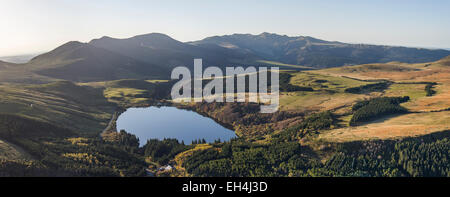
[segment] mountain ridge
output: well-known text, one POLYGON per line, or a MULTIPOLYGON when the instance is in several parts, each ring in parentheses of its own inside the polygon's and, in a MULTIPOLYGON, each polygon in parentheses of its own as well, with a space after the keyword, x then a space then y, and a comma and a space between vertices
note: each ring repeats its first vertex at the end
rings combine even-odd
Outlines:
POLYGON ((450 55, 450 51, 437 49, 435 50, 419 48, 398 47, 382 45, 358 44, 351 44, 335 41, 328 41, 306 36, 299 36, 293 37, 265 32, 259 35, 245 34, 237 34, 209 37, 202 40, 190 42, 195 45, 207 44, 215 44, 223 46, 232 46, 239 49, 253 52, 267 60, 273 60, 289 64, 295 64, 320 68, 334 67, 338 66, 359 64, 372 63, 382 63, 394 61, 399 61, 407 63, 418 63, 435 61, 444 57, 450 55))
POLYGON ((48 52, 32 58, 28 63, 20 64, 14 64, 2 61, 0 63, 0 69, 20 73, 21 69, 25 70, 24 76, 32 76, 27 80, 35 81, 36 77, 29 73, 52 78, 80 82, 113 80, 129 78, 144 79, 167 79, 171 69, 177 66, 186 66, 193 70, 193 59, 202 57, 204 66, 217 66, 223 68, 227 66, 277 66, 300 70, 309 69, 315 69, 372 63, 399 62, 414 63, 433 62, 450 55, 450 51, 434 49, 428 49, 359 44, 349 44, 336 41, 328 41, 306 36, 293 37, 271 33, 265 32, 257 35, 247 34, 235 34, 209 37, 202 40, 190 42, 181 42, 161 33, 150 33, 121 39, 104 36, 86 43, 75 41, 68 42, 48 52))
POLYGON ((203 58, 204 64, 222 67, 236 62, 232 60, 252 59, 256 61, 252 54, 243 53, 214 45, 208 45, 198 46, 178 41, 164 34, 158 33, 150 33, 122 39, 116 39, 108 37, 103 37, 99 39, 93 39, 88 43, 97 47, 106 49, 138 60, 171 68, 178 66, 185 66, 193 68, 193 58, 203 58))

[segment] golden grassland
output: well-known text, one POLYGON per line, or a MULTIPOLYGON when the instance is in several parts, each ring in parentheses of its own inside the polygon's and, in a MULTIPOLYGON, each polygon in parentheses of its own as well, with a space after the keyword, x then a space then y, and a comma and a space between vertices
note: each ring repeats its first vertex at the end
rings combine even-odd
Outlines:
POLYGON ((280 111, 316 111, 337 110, 344 107, 348 107, 358 100, 362 100, 371 96, 369 95, 354 95, 346 93, 338 93, 316 92, 294 92, 290 93, 284 93, 280 95, 280 111))
POLYGON ((318 139, 322 139, 327 141, 340 142, 379 139, 389 139, 405 137, 409 137, 429 134, 435 132, 450 130, 450 111, 444 111, 442 112, 434 112, 414 113, 396 116, 391 116, 371 122, 361 126, 341 128, 327 131, 324 132, 319 135, 318 139))
POLYGON ((112 102, 117 102, 117 100, 121 100, 119 101, 131 104, 137 104, 144 103, 149 100, 147 99, 149 98, 142 98, 144 97, 148 97, 148 91, 134 88, 107 88, 104 90, 104 94, 107 99, 112 102))
POLYGON ((436 86, 435 86, 434 90, 438 92, 434 95, 430 97, 421 97, 416 99, 411 102, 405 104, 405 108, 406 106, 410 111, 423 112, 437 111, 446 109, 450 108, 450 83, 441 83, 436 86))
POLYGON ((424 88, 424 85, 418 84, 395 84, 391 86, 389 90, 383 94, 387 96, 409 96, 413 99, 409 102, 402 105, 406 107, 411 111, 423 112, 432 111, 436 111, 446 109, 450 107, 450 66, 446 60, 447 58, 437 62, 417 64, 394 63, 380 64, 372 64, 346 67, 327 69, 315 71, 309 71, 307 72, 318 73, 333 76, 343 76, 361 79, 387 79, 396 82, 438 82, 434 89, 437 93, 430 97, 426 97, 425 92, 421 92, 420 89, 424 88))
POLYGON ((280 96, 280 110, 285 111, 316 111, 335 110, 352 105, 355 101, 370 98, 372 95, 362 95, 346 93, 344 92, 346 88, 355 87, 371 83, 347 78, 331 76, 305 72, 297 72, 295 73, 291 73, 292 77, 290 83, 294 85, 307 87, 311 87, 315 90, 312 92, 282 92, 280 96))
POLYGON ((155 90, 155 86, 159 83, 164 83, 170 80, 159 79, 161 80, 148 80, 126 79, 121 79, 123 80, 118 80, 98 82, 79 83, 79 85, 89 86, 90 87, 99 88, 103 89, 103 94, 109 101, 117 104, 126 106, 139 105, 149 103, 151 99, 150 96, 155 90))
MULTIPOLYGON (((450 109, 450 67, 447 62, 440 61, 420 64, 409 64, 394 62, 383 64, 373 64, 343 67, 320 70, 306 71, 309 73, 325 75, 332 77, 349 77, 364 80, 385 79, 400 83, 393 84, 378 96, 409 96, 411 101, 401 104, 411 112, 417 112, 408 114, 386 117, 366 124, 361 126, 340 128, 327 131, 320 134, 318 138, 323 140, 343 142, 348 141, 378 139, 387 139, 423 135, 435 132, 442 131, 450 129, 450 112, 445 110, 450 109), (433 89, 437 92, 432 96, 426 96, 425 88, 425 84, 400 84, 406 82, 412 83, 425 82, 437 82, 438 84, 433 89)), ((351 117, 351 116, 338 117, 341 124, 346 125, 351 117)))

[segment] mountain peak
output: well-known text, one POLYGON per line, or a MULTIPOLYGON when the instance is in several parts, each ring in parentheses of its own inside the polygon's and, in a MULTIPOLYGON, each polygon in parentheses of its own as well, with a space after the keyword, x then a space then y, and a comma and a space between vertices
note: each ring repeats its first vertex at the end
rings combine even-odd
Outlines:
POLYGON ((91 40, 89 44, 95 45, 99 44, 102 45, 102 43, 106 43, 118 41, 128 41, 132 40, 144 43, 155 42, 159 42, 163 41, 168 42, 179 42, 165 34, 159 33, 147 33, 149 34, 144 34, 122 39, 114 38, 108 36, 104 36, 100 38, 91 40))
POLYGON ((289 37, 285 35, 280 35, 275 33, 264 32, 260 34, 257 36, 264 37, 289 37))
POLYGON ((179 47, 183 45, 183 43, 176 40, 167 35, 160 33, 151 33, 147 34, 139 35, 129 38, 119 39, 104 36, 102 38, 90 40, 89 44, 98 47, 107 49, 114 48, 134 47, 157 48, 179 47))
POLYGON ((78 41, 70 41, 64 44, 57 48, 64 47, 79 47, 84 45, 87 43, 83 43, 78 41))
POLYGON ((86 43, 82 43, 78 41, 70 41, 58 47, 47 53, 42 54, 35 57, 30 60, 30 62, 34 62, 39 61, 42 59, 46 59, 50 57, 62 57, 66 56, 63 54, 69 53, 72 51, 79 49, 88 45, 90 45, 86 43))
POLYGON ((111 37, 107 36, 103 36, 99 39, 114 39, 111 37))
POLYGON ((150 33, 148 34, 140 35, 130 38, 130 40, 135 40, 141 43, 141 45, 155 46, 162 47, 168 44, 171 45, 176 44, 174 45, 182 44, 182 43, 176 40, 165 34, 159 33, 150 33))
POLYGON ((88 44, 77 41, 70 41, 58 47, 51 51, 52 52, 61 52, 69 50, 72 50, 83 47, 87 45, 88 44))
POLYGON ((107 36, 102 36, 102 37, 97 39, 93 39, 88 43, 91 44, 99 42, 107 42, 111 41, 118 40, 118 39, 107 36))
POLYGON ((158 38, 159 39, 168 39, 175 40, 169 36, 165 34, 159 33, 153 32, 155 33, 151 33, 140 35, 138 35, 131 38, 137 38, 146 39, 150 38, 154 39, 158 38))

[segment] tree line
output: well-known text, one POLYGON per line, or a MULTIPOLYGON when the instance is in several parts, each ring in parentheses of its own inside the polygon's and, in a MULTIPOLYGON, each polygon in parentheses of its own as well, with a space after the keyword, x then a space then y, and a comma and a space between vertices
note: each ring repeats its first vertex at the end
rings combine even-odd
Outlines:
POLYGON ((438 84, 434 82, 430 82, 432 83, 429 83, 425 86, 426 96, 433 96, 436 92, 437 91, 433 90, 433 87, 438 84))
POLYGON ((450 131, 437 134, 433 134, 425 136, 400 140, 385 140, 339 143, 331 143, 332 150, 326 151, 329 156, 323 163, 308 146, 302 146, 296 142, 272 143, 263 145, 247 142, 241 139, 236 139, 229 142, 214 145, 216 148, 196 152, 183 163, 187 171, 194 176, 223 176, 227 177, 234 176, 238 177, 245 176, 299 176, 303 177, 320 176, 347 176, 388 177, 406 177, 429 176, 450 177, 450 165, 448 152, 450 151, 450 131))
POLYGON ((409 99, 408 95, 404 97, 383 97, 375 98, 368 100, 360 101, 353 105, 352 109, 354 113, 350 121, 350 126, 358 125, 358 124, 376 119, 387 115, 401 113, 406 113, 407 109, 399 105, 400 103, 407 102, 409 99))
POLYGON ((368 84, 356 87, 349 88, 345 89, 346 94, 347 93, 360 94, 368 92, 380 92, 388 88, 392 83, 393 82, 380 82, 378 83, 368 84))

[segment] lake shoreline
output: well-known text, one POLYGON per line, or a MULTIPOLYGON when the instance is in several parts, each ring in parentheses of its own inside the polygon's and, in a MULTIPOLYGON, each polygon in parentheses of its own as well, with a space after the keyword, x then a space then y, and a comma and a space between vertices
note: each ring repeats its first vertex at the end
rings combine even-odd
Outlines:
POLYGON ((200 113, 188 106, 182 106, 170 103, 159 103, 152 105, 130 107, 114 116, 113 121, 114 128, 105 131, 108 131, 102 136, 115 135, 109 133, 118 133, 118 130, 124 130, 131 134, 133 134, 140 138, 141 144, 145 144, 145 140, 152 139, 158 139, 173 138, 190 144, 193 141, 206 139, 205 140, 209 143, 219 140, 227 141, 238 136, 231 125, 226 125, 209 116, 205 113, 200 113), (163 120, 172 119, 174 123, 165 121, 163 120), (147 117, 152 117, 151 119, 147 119, 147 117), (188 131, 190 133, 184 133, 188 131))

